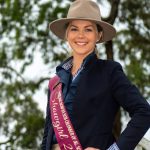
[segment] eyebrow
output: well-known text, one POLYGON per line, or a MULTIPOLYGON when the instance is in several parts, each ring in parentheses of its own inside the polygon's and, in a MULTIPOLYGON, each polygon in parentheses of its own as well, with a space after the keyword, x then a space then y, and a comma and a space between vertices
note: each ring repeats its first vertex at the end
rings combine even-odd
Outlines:
MULTIPOLYGON (((89 25, 85 26, 85 28, 90 27, 95 27, 92 25, 89 25)), ((78 26, 74 25, 70 25, 71 28, 72 26, 78 28, 78 26)))

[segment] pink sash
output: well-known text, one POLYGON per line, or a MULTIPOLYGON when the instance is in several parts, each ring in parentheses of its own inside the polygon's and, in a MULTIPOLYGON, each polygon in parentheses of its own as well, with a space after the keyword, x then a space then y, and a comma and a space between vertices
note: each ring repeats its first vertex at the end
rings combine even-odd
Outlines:
POLYGON ((83 150, 81 145, 75 132, 69 117, 64 105, 62 93, 62 84, 58 81, 60 80, 58 76, 55 76, 55 77, 51 79, 49 83, 49 87, 51 91, 50 101, 50 105, 51 115, 52 123, 56 137, 56 138, 61 150, 83 150))

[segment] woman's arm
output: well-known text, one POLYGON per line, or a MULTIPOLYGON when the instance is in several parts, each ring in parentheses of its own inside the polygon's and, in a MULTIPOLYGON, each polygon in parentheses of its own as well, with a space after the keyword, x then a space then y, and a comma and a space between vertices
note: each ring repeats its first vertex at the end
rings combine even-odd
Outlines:
POLYGON ((150 106, 148 103, 142 96, 136 87, 130 83, 123 71, 121 65, 117 64, 114 68, 111 75, 111 83, 112 93, 114 97, 114 98, 125 110, 129 112, 129 114, 131 117, 131 119, 128 124, 126 128, 122 133, 116 143, 118 146, 120 150, 133 150, 144 135, 149 128, 150 126, 150 106))

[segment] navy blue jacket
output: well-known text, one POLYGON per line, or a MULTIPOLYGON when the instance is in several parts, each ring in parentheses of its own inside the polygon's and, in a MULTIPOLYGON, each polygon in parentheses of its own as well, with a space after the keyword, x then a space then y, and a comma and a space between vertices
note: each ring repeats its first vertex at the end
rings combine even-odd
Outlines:
MULTIPOLYGON (((75 98, 73 102, 73 114, 74 121, 73 125, 81 144, 83 148, 90 147, 94 147, 99 148, 102 150, 106 150, 115 141, 114 137, 112 133, 112 129, 116 113, 121 105, 125 110, 129 112, 131 119, 124 131, 121 134, 119 138, 116 142, 120 150, 133 150, 150 126, 150 106, 142 96, 134 85, 132 85, 123 72, 122 67, 117 63, 113 61, 105 60, 101 60, 94 56, 85 66, 84 72, 80 79, 79 84, 80 84, 77 88, 77 93, 75 98)), ((42 146, 42 150, 51 150, 51 145, 53 130, 50 117, 49 100, 48 101, 47 113, 42 146)))

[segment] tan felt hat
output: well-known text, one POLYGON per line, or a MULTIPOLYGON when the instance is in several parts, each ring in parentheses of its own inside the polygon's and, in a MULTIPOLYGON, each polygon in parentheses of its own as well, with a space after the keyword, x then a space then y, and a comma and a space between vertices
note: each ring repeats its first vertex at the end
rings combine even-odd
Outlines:
POLYGON ((95 23, 101 27, 103 31, 103 38, 99 41, 96 43, 100 43, 111 40, 116 34, 116 31, 114 27, 110 24, 106 22, 101 20, 101 16, 100 9, 97 3, 91 0, 75 0, 70 6, 68 13, 67 18, 63 18, 52 21, 49 25, 50 30, 57 36, 61 39, 65 39, 66 32, 66 28, 69 23, 70 22, 74 20, 86 20, 91 21, 95 23))

